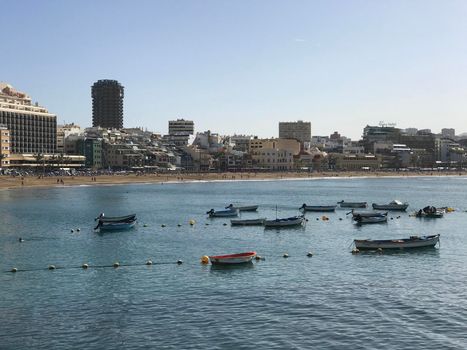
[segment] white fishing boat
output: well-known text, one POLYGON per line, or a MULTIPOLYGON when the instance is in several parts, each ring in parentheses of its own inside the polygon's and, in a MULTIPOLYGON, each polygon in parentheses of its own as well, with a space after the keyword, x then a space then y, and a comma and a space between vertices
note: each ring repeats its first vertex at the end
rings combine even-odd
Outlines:
POLYGON ((406 202, 404 203, 398 200, 394 200, 387 204, 379 204, 373 203, 372 205, 373 209, 378 210, 383 210, 400 211, 404 211, 408 208, 409 204, 406 202))
POLYGON ((366 208, 367 206, 367 202, 346 202, 342 200, 336 204, 339 204, 341 208, 366 208))
POLYGON ((264 222, 264 226, 268 228, 279 227, 285 227, 298 226, 302 225, 305 221, 305 219, 303 215, 301 216, 295 216, 287 218, 277 218, 273 220, 265 220, 264 222))
POLYGON ((317 212, 331 212, 335 211, 337 205, 330 205, 324 206, 326 205, 321 205, 311 206, 304 203, 299 209, 304 211, 317 212))
POLYGON ((254 251, 250 252, 241 253, 235 254, 221 255, 213 256, 209 256, 209 259, 213 265, 217 264, 221 265, 222 264, 228 265, 233 264, 239 264, 250 263, 254 257, 258 254, 254 251))
POLYGON ((267 218, 259 218, 255 219, 234 219, 230 220, 232 226, 262 226, 264 223, 266 219, 267 218))
POLYGON ((241 211, 255 211, 257 210, 259 206, 258 205, 242 206, 235 206, 232 204, 228 205, 230 206, 225 207, 225 209, 234 209, 241 211))
POLYGON ((209 215, 209 217, 234 217, 238 216, 238 210, 234 209, 220 210, 216 210, 212 209, 205 213, 209 215))
POLYGON ((434 247, 439 241, 440 236, 438 233, 437 235, 423 236, 412 236, 409 238, 386 240, 373 240, 369 239, 361 240, 354 240, 355 247, 360 250, 375 250, 380 248, 383 249, 408 249, 417 248, 434 247))

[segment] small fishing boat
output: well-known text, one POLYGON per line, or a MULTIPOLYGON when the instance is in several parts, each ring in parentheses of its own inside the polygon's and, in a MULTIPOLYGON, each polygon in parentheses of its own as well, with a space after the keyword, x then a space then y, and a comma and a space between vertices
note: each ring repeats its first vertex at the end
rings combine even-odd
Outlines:
POLYGON ((127 230, 133 228, 136 224, 136 218, 135 220, 127 222, 99 222, 95 229, 99 229, 101 231, 114 231, 127 230))
POLYGON ((125 230, 133 228, 136 224, 136 214, 129 215, 117 217, 105 217, 104 213, 102 213, 94 220, 98 221, 97 226, 93 229, 97 230, 98 229, 101 231, 110 231, 125 230))
POLYGON ((280 227, 286 227, 297 226, 302 225, 305 221, 305 219, 303 215, 301 216, 295 216, 287 218, 278 218, 271 220, 265 220, 263 225, 267 228, 280 227))
POLYGON ((362 216, 358 215, 353 217, 353 218, 357 223, 358 224, 367 224, 386 223, 387 221, 387 216, 362 216))
POLYGON ((124 216, 114 217, 106 217, 104 213, 102 213, 97 217, 96 216, 95 221, 99 220, 105 222, 116 222, 136 220, 136 214, 132 214, 124 216))
POLYGON ((264 223, 266 219, 267 218, 259 218, 255 219, 234 219, 230 220, 232 226, 262 226, 264 223))
POLYGON ((225 209, 231 209, 236 210, 234 209, 241 211, 256 211, 258 209, 258 205, 242 206, 235 206, 232 204, 228 205, 230 206, 225 207, 225 209))
POLYGON ((355 247, 360 250, 375 250, 380 248, 383 249, 410 249, 415 248, 434 247, 439 241, 440 234, 435 235, 425 236, 412 236, 409 238, 386 240, 373 240, 369 239, 361 240, 354 240, 355 247))
POLYGON ((213 256, 209 256, 209 259, 213 265, 217 264, 221 265, 222 264, 228 265, 229 264, 242 264, 249 263, 253 260, 252 259, 256 257, 257 253, 255 251, 251 251, 251 252, 240 253, 236 254, 222 255, 213 256))
POLYGON ((341 208, 366 208, 367 206, 367 202, 346 202, 342 200, 336 204, 339 204, 341 208))
POLYGON ((422 209, 421 209, 417 212, 415 214, 416 217, 431 218, 442 218, 444 215, 444 210, 440 210, 433 206, 427 206, 422 209))
POLYGON ((353 218, 358 217, 385 217, 387 216, 387 212, 369 211, 359 211, 353 210, 349 213, 352 213, 353 218))
POLYGON ((403 203, 398 200, 394 200, 387 204, 379 204, 373 203, 372 205, 373 209, 378 210, 382 210, 401 211, 405 211, 409 205, 407 202, 403 203))
POLYGON ((220 210, 214 211, 216 210, 212 209, 209 211, 205 213, 209 215, 209 217, 234 217, 238 216, 238 210, 234 209, 220 210))
POLYGON ((299 209, 299 210, 315 212, 331 212, 335 211, 336 207, 336 205, 320 206, 321 205, 315 206, 311 206, 307 205, 304 203, 299 209))

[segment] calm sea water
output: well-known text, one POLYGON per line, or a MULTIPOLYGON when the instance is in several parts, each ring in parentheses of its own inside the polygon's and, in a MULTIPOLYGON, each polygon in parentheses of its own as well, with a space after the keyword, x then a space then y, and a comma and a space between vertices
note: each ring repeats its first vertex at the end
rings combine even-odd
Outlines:
POLYGON ((467 211, 467 177, 430 178, 326 179, 295 181, 198 183, 6 190, 0 192, 0 349, 142 349, 155 348, 192 349, 467 349, 467 211), (242 214, 243 218, 270 217, 281 216, 296 215, 301 204, 331 204, 343 199, 352 201, 387 202, 395 198, 410 202, 409 212, 428 205, 456 207, 457 211, 439 219, 417 219, 405 214, 394 214, 387 224, 356 227, 341 209, 329 215, 330 221, 315 220, 321 215, 307 213, 308 222, 305 228, 276 230, 223 226, 227 219, 207 219, 204 213, 211 208, 221 208, 229 203, 260 204, 259 213, 242 214), (350 245, 354 238, 396 238, 441 233, 441 248, 410 252, 352 255, 350 245), (199 264, 200 256, 238 252, 256 250, 265 260, 238 268, 216 268, 199 264), (132 231, 101 234, 93 232, 93 218, 101 212, 109 216, 137 213, 140 225, 132 231), (108 266, 116 261, 129 266, 80 269, 81 264, 108 266), (154 260, 154 266, 144 266, 146 259, 154 260), (51 263, 60 268, 53 271, 46 270, 51 263), (28 271, 7 272, 13 267, 28 271), (313 258, 305 256, 308 251, 313 251, 313 258), (192 219, 197 221, 192 227, 187 224, 192 219))

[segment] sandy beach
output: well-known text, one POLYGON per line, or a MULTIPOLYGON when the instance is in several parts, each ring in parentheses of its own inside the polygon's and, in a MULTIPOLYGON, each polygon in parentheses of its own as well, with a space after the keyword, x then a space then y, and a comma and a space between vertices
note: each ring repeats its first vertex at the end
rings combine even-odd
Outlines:
POLYGON ((412 172, 316 172, 312 173, 298 172, 272 172, 250 173, 201 173, 147 174, 125 174, 86 176, 14 176, 6 175, 0 176, 0 189, 9 189, 27 187, 55 187, 89 185, 112 185, 138 183, 172 183, 202 181, 245 181, 297 179, 337 177, 349 178, 350 177, 381 177, 396 176, 400 177, 415 176, 467 176, 467 171, 419 172, 416 171, 412 172))

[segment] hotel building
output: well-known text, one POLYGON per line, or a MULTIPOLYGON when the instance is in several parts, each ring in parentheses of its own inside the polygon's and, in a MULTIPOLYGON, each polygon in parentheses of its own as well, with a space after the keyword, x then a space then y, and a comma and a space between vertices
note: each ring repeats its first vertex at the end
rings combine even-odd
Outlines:
POLYGON ((15 90, 12 86, 5 83, 0 83, 0 124, 4 125, 9 131, 10 153, 34 153, 51 154, 56 152, 56 132, 57 128, 56 115, 49 113, 46 108, 39 106, 38 103, 32 104, 31 99, 27 94, 15 90))

